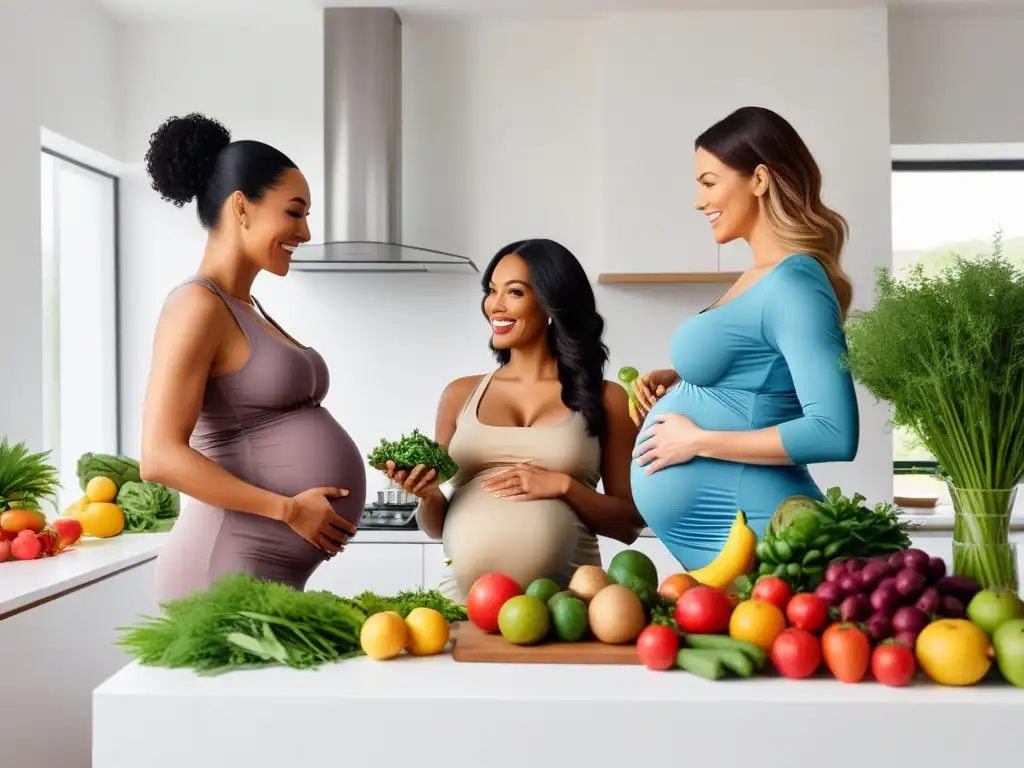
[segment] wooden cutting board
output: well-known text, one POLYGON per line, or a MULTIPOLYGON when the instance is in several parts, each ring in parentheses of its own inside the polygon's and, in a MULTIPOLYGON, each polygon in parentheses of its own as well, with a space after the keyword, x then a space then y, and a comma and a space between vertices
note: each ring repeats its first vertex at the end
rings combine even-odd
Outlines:
POLYGON ((542 663, 567 664, 639 665, 635 644, 619 645, 608 645, 594 640, 579 642, 548 642, 530 646, 520 646, 509 643, 499 634, 487 634, 469 622, 459 622, 451 626, 454 643, 452 658, 458 662, 483 663, 542 663))

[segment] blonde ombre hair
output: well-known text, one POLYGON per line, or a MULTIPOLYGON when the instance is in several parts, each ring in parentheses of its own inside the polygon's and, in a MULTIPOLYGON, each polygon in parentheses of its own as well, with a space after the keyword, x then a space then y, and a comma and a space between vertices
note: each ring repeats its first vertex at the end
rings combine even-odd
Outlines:
POLYGON ((841 318, 845 321, 852 303, 852 283, 841 267, 841 257, 849 232, 848 223, 842 215, 826 206, 821 199, 822 174, 809 149, 791 124, 775 112, 761 107, 742 107, 709 128, 696 139, 695 146, 711 153, 726 165, 749 177, 761 165, 767 169, 768 187, 761 199, 766 222, 781 245, 791 252, 806 254, 816 259, 825 270, 839 304, 841 318))

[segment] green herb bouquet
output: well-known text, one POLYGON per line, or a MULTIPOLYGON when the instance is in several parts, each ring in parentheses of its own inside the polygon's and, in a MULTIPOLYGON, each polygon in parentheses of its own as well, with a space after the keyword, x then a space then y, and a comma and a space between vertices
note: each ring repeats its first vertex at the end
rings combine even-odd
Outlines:
POLYGON ((1009 262, 1002 253, 1001 234, 996 234, 992 255, 969 260, 957 255, 937 276, 927 277, 919 265, 904 281, 896 280, 889 269, 878 269, 875 307, 852 315, 846 326, 848 349, 844 362, 854 377, 877 398, 891 404, 893 425, 909 428, 936 459, 954 502, 953 572, 977 580, 983 587, 1000 586, 1017 589, 1016 547, 1009 544, 1009 523, 1018 485, 1024 477, 1024 273, 1009 262))

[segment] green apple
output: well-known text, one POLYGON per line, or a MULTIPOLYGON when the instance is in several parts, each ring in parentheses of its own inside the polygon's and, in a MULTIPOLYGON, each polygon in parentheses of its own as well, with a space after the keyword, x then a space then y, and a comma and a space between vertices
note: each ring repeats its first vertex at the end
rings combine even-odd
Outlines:
POLYGON ((977 593, 970 601, 967 607, 967 616, 969 620, 981 628, 990 638, 1002 623, 1024 616, 1024 605, 1019 597, 1014 591, 1001 588, 988 588, 977 593))
POLYGON ((1008 682, 1017 687, 1024 687, 1024 617, 1004 622, 996 631, 993 637, 993 644, 998 669, 1008 682))

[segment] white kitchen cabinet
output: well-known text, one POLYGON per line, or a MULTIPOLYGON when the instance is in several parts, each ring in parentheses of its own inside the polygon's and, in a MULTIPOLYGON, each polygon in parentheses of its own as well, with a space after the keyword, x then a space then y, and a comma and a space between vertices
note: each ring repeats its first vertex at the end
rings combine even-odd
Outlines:
POLYGON ((656 538, 650 537, 640 537, 632 544, 628 546, 614 539, 598 537, 603 567, 607 568, 615 554, 626 549, 631 549, 639 551, 647 555, 654 563, 658 572, 659 582, 671 575, 685 570, 662 542, 656 538))
POLYGON ((427 590, 438 588, 446 569, 442 543, 422 544, 423 554, 423 588, 427 590))
POLYGON ((345 551, 318 568, 307 584, 307 590, 327 590, 343 596, 350 597, 367 590, 383 595, 388 595, 421 586, 423 579, 423 545, 416 543, 353 543, 348 546, 345 551))

